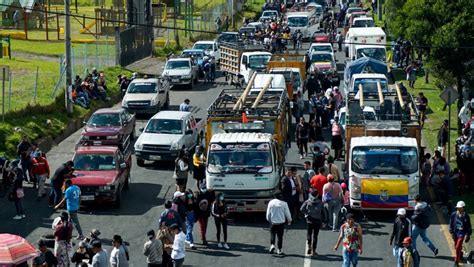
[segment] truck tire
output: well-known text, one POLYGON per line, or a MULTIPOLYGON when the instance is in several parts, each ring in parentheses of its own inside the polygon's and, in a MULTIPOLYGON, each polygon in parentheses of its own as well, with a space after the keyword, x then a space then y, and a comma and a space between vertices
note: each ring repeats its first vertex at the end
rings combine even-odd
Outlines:
POLYGON ((140 167, 144 167, 145 163, 143 159, 137 159, 136 161, 138 166, 140 167))

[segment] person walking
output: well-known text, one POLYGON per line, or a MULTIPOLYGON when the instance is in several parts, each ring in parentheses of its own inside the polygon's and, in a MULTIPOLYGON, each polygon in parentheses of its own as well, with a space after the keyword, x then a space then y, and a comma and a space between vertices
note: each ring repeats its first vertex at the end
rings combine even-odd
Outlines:
POLYGON ((197 209, 196 199, 195 198, 192 190, 188 189, 185 196, 186 200, 185 199, 186 215, 186 238, 185 242, 189 244, 191 249, 196 249, 195 245, 194 244, 193 231, 193 227, 196 220, 195 214, 195 210, 197 209))
POLYGON ((186 186, 188 177, 189 165, 189 161, 185 150, 180 150, 178 156, 179 157, 175 160, 175 164, 174 177, 175 178, 177 191, 183 192, 186 190, 186 186))
POLYGON ((299 117, 299 122, 296 127, 296 131, 295 135, 297 144, 299 149, 300 159, 302 159, 307 156, 308 152, 308 142, 310 134, 310 125, 306 122, 305 121, 304 117, 299 117))
POLYGON ((56 170, 52 178, 51 179, 51 190, 49 200, 49 207, 53 207, 58 204, 61 200, 62 196, 62 187, 66 178, 70 177, 70 176, 74 170, 73 168, 75 164, 71 161, 67 161, 59 167, 56 170))
POLYGON ((423 128, 426 117, 426 112, 428 104, 428 99, 424 96, 423 92, 419 92, 419 94, 417 98, 416 99, 416 105, 418 110, 420 114, 419 118, 420 122, 420 127, 423 128))
POLYGON ((218 248, 222 248, 223 247, 228 250, 230 248, 227 243, 227 217, 228 213, 227 206, 224 200, 224 195, 221 193, 219 193, 216 199, 212 205, 211 213, 214 218, 216 227, 217 243, 218 248), (221 234, 221 225, 222 227, 223 236, 224 240, 224 244, 220 243, 221 239, 220 240, 221 234))
POLYGON ((327 159, 327 164, 325 164, 325 169, 327 172, 327 174, 329 174, 333 175, 334 179, 334 181, 340 183, 341 181, 341 177, 340 172, 336 164, 334 164, 334 158, 331 156, 330 155, 327 159))
POLYGON ((281 180, 280 185, 282 197, 282 200, 286 202, 292 214, 293 217, 294 215, 293 213, 298 202, 295 202, 297 195, 297 183, 295 177, 293 176, 293 172, 291 167, 287 167, 287 169, 285 175, 281 180))
POLYGON ((398 263, 397 267, 401 267, 402 262, 399 261, 400 257, 400 251, 403 247, 403 243, 406 237, 411 237, 411 222, 406 216, 406 211, 403 207, 397 210, 397 217, 394 222, 392 231, 389 243, 392 247, 393 244, 393 256, 397 259, 398 263))
POLYGON ((335 246, 333 250, 337 251, 339 246, 342 240, 343 247, 342 254, 343 258, 343 262, 342 267, 348 267, 352 264, 353 267, 356 267, 358 263, 358 258, 361 253, 362 255, 363 247, 363 235, 361 226, 354 221, 353 214, 349 213, 346 217, 346 222, 341 227, 340 233, 335 246))
POLYGON ((23 206, 22 201, 25 195, 23 187, 23 180, 24 182, 22 171, 23 170, 18 167, 14 168, 15 178, 13 184, 13 188, 11 193, 9 199, 13 200, 16 210, 16 215, 12 218, 15 220, 20 220, 26 217, 23 206))
POLYGON ((458 201, 456 205, 456 210, 451 214, 449 222, 449 231, 453 238, 455 247, 455 252, 456 250, 454 261, 454 266, 459 266, 459 264, 462 259, 462 250, 463 242, 468 243, 472 234, 472 227, 469 215, 465 211, 465 206, 466 206, 464 201, 458 201))
POLYGON ((195 152, 193 156, 193 177, 196 181, 197 188, 198 190, 205 184, 206 172, 205 161, 206 163, 206 158, 203 153, 203 147, 201 146, 197 146, 195 150, 195 152))
POLYGON ((319 232, 322 225, 323 210, 323 206, 322 202, 319 198, 317 190, 313 190, 309 195, 309 199, 305 201, 301 207, 301 211, 304 215, 306 220, 307 226, 307 254, 315 256, 319 254, 316 251, 317 247, 318 239, 319 232))
POLYGON ((322 199, 325 204, 327 210, 329 215, 328 222, 329 220, 329 227, 331 227, 333 232, 338 232, 339 217, 339 213, 341 209, 343 200, 343 193, 340 184, 335 182, 333 174, 329 174, 327 177, 328 182, 323 186, 322 195, 322 199))
POLYGON ((174 224, 170 226, 170 230, 174 235, 174 241, 172 245, 168 245, 166 246, 171 246, 172 250, 171 254, 171 258, 173 263, 173 267, 179 267, 183 266, 184 261, 185 257, 185 235, 178 226, 179 225, 174 224))
POLYGON ((204 186, 202 186, 196 200, 198 207, 196 210, 196 219, 199 224, 200 233, 202 242, 203 245, 207 246, 208 243, 206 237, 207 228, 208 224, 208 220, 211 214, 211 208, 212 204, 215 200, 215 195, 204 186))
POLYGON ((310 191, 310 183, 311 179, 315 174, 314 170, 311 167, 311 162, 309 161, 305 161, 303 165, 304 170, 304 174, 302 178, 304 200, 306 200, 308 199, 308 195, 310 191))
POLYGON ((79 235, 77 237, 78 240, 82 240, 85 238, 83 234, 82 229, 78 217, 78 211, 80 207, 81 197, 81 192, 79 187, 72 184, 72 179, 67 179, 65 182, 66 189, 64 193, 64 197, 59 204, 55 205, 55 209, 58 209, 64 205, 64 202, 66 202, 66 207, 70 218, 74 224, 77 230, 79 235))
POLYGON ((422 236, 421 237, 423 241, 429 248, 433 252, 435 256, 438 254, 438 250, 432 242, 427 235, 427 230, 430 225, 430 217, 429 213, 431 212, 431 207, 425 202, 421 201, 421 196, 417 195, 415 198, 416 203, 413 216, 412 217, 412 230, 411 234, 412 240, 412 245, 414 249, 417 249, 416 242, 418 236, 422 236))
POLYGON ((169 228, 163 224, 164 225, 161 225, 158 232, 158 236, 157 238, 161 241, 163 253, 162 254, 162 264, 160 264, 164 267, 172 267, 173 265, 171 257, 172 249, 172 245, 174 242, 174 237, 169 228))
POLYGON ((335 117, 332 123, 331 128, 332 135, 331 148, 334 149, 334 158, 336 161, 339 160, 342 154, 343 144, 343 140, 342 136, 344 135, 342 126, 340 125, 338 117, 335 117))
POLYGON ((54 253, 58 261, 58 266, 69 266, 69 251, 72 246, 70 242, 72 238, 73 225, 69 220, 69 214, 64 211, 60 215, 60 222, 55 226, 53 235, 55 236, 54 253))
POLYGON ((335 38, 338 45, 338 50, 339 52, 342 51, 342 47, 343 37, 340 30, 339 32, 338 30, 338 33, 335 38))
POLYGON ((190 112, 191 110, 191 108, 189 104, 190 104, 190 100, 189 99, 185 99, 183 103, 181 103, 179 107, 179 111, 190 112))
POLYGON ((147 266, 150 267, 161 267, 162 265, 163 245, 160 239, 157 238, 154 230, 148 230, 147 235, 148 241, 145 242, 143 249, 143 253, 147 258, 147 266))
POLYGON ((110 266, 113 267, 128 267, 129 265, 127 254, 125 247, 123 245, 123 241, 121 236, 119 235, 114 235, 112 240, 113 250, 111 251, 110 258, 110 266))
POLYGON ((419 267, 420 265, 420 257, 418 251, 411 246, 412 241, 412 237, 405 237, 403 241, 402 242, 403 247, 400 250, 398 261, 398 266, 403 267, 419 267))
POLYGON ((181 227, 183 222, 182 223, 181 217, 178 212, 178 211, 172 208, 172 202, 169 200, 167 200, 164 205, 165 209, 160 215, 159 222, 158 220, 158 225, 163 226, 163 225, 168 227, 172 225, 172 224, 176 224, 180 227, 181 227))
POLYGON ((448 140, 448 130, 449 132, 448 125, 449 124, 448 120, 444 120, 438 132, 437 141, 438 139, 438 149, 442 151, 440 151, 442 157, 446 157, 446 147, 448 140))
POLYGON ((266 214, 266 218, 270 225, 270 231, 271 235, 270 242, 270 247, 269 252, 272 253, 275 251, 275 242, 276 236, 278 238, 277 249, 277 254, 282 255, 283 253, 282 248, 285 223, 291 226, 292 218, 291 214, 287 203, 281 199, 283 199, 282 194, 277 194, 268 204, 266 214))
POLYGON ((98 240, 97 240, 92 243, 92 249, 94 253, 94 255, 92 259, 92 267, 108 267, 109 265, 108 256, 107 251, 102 248, 102 242, 98 240))
MULTIPOLYGON (((317 175, 316 175, 311 178, 310 185, 311 187, 319 192, 323 192, 323 188, 324 186, 328 181, 326 176, 324 176, 325 169, 324 167, 320 167, 318 170, 318 171, 317 175)), ((321 199, 321 196, 320 197, 321 199)))
POLYGON ((45 196, 45 192, 44 188, 45 182, 50 176, 50 171, 49 164, 46 158, 42 156, 42 152, 40 151, 35 151, 33 155, 32 164, 32 172, 38 184, 37 201, 40 201, 41 198, 45 196))

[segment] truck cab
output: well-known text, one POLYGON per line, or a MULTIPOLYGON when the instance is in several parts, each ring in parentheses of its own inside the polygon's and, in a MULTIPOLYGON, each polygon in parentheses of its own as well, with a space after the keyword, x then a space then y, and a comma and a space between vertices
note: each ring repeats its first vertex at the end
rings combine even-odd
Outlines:
POLYGON ((344 42, 344 47, 346 56, 350 60, 356 60, 356 47, 363 45, 372 45, 385 46, 386 42, 386 35, 382 28, 378 27, 372 27, 370 28, 350 28, 347 33, 344 42))
POLYGON ((355 59, 358 59, 362 57, 368 57, 384 62, 386 61, 386 50, 385 46, 375 45, 359 45, 355 47, 356 50, 356 54, 355 59))
POLYGON ((131 145, 123 150, 116 146, 90 146, 77 148, 72 159, 75 170, 74 172, 75 176, 72 180, 73 184, 79 186, 81 190, 81 202, 113 202, 116 207, 120 207, 122 199, 122 190, 129 187, 130 173, 132 165, 131 156, 131 145))
POLYGON ((253 71, 257 71, 257 72, 265 70, 267 65, 271 58, 272 54, 270 52, 256 51, 254 52, 246 52, 242 53, 240 67, 240 75, 244 77, 245 83, 248 83, 250 76, 253 71))
POLYGON ((287 24, 290 29, 292 34, 299 30, 301 31, 304 40, 308 40, 312 37, 314 32, 319 32, 319 22, 314 12, 291 12, 287 14, 287 24))
POLYGON ((122 107, 132 113, 141 114, 156 114, 161 109, 167 109, 169 106, 169 83, 165 80, 161 80, 154 78, 148 78, 144 79, 138 78, 131 81, 123 98, 122 103, 122 107))
MULTIPOLYGON (((286 84, 286 90, 287 88, 289 98, 291 99, 293 95, 294 94, 298 92, 304 93, 304 83, 302 78, 301 71, 299 68, 288 68, 276 67, 278 68, 273 68, 269 70, 270 75, 271 74, 280 74, 284 76, 284 80, 286 84)), ((272 86, 272 88, 277 88, 274 86, 272 86)), ((279 86, 281 87, 279 88, 285 88, 283 87, 279 86)))

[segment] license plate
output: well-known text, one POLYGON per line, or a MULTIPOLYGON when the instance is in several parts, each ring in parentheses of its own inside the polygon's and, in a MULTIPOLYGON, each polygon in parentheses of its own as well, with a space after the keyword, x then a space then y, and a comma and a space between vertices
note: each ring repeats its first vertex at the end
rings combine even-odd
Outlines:
POLYGON ((150 156, 150 160, 161 160, 161 156, 150 156))
POLYGON ((87 201, 91 201, 95 199, 95 196, 93 196, 83 195, 82 197, 81 195, 81 200, 87 201))
POLYGON ((101 141, 93 141, 93 145, 101 145, 102 144, 101 141))
POLYGON ((178 79, 173 79, 170 81, 177 83, 181 80, 178 79))

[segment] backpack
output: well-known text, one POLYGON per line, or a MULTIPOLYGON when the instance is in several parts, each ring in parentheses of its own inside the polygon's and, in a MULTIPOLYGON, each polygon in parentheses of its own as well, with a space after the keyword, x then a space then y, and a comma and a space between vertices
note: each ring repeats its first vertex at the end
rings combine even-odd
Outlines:
POLYGON ((313 205, 313 203, 310 199, 306 200, 307 203, 305 212, 304 214, 306 219, 320 220, 322 219, 322 205, 313 205))

